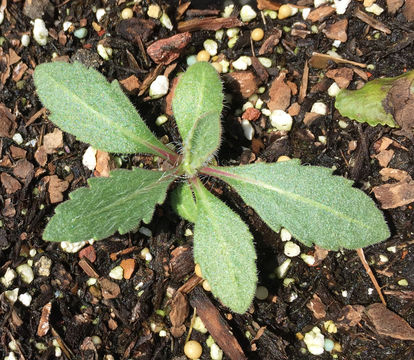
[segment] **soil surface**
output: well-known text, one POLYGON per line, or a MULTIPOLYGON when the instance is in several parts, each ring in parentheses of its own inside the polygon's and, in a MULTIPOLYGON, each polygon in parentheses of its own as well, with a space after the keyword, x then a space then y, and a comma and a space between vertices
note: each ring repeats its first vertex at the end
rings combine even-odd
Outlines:
MULTIPOLYGON (((203 346, 202 359, 211 359, 208 335, 192 328, 194 307, 217 344, 225 351, 223 359, 414 359, 414 247, 414 204, 400 199, 383 210, 392 235, 387 241, 364 249, 366 259, 381 288, 388 307, 383 305, 356 251, 326 252, 318 248, 308 248, 299 243, 302 254, 313 256, 314 263, 309 265, 299 256, 293 258, 282 279, 275 270, 288 259, 280 235, 271 231, 251 209, 247 208, 236 194, 220 182, 211 182, 211 190, 242 216, 253 232, 258 256, 259 284, 267 289, 269 295, 255 300, 245 315, 233 314, 198 284, 202 280, 194 275, 191 224, 179 218, 167 202, 157 208, 152 222, 127 235, 115 235, 91 245, 86 243, 81 252, 67 253, 58 244, 42 241, 42 233, 56 206, 67 198, 70 191, 85 185, 89 177, 100 176, 113 167, 152 166, 151 157, 97 153, 98 165, 93 172, 82 164, 87 145, 56 129, 36 95, 32 77, 35 65, 52 61, 78 61, 97 69, 111 81, 117 78, 152 130, 167 142, 179 144, 180 140, 172 117, 160 127, 153 120, 167 112, 168 96, 153 101, 148 95, 148 87, 158 74, 168 74, 171 83, 176 74, 186 69, 188 56, 198 54, 207 38, 218 42, 218 60, 234 62, 242 55, 252 57, 252 64, 236 76, 222 72, 227 97, 223 120, 223 143, 217 158, 222 166, 261 161, 274 162, 282 155, 300 159, 302 163, 335 168, 335 174, 347 177, 384 207, 374 196, 373 188, 387 183, 396 184, 402 179, 386 175, 394 168, 407 179, 414 176, 414 145, 406 134, 385 126, 372 127, 341 117, 327 91, 334 81, 350 89, 359 88, 368 80, 399 75, 414 68, 414 5, 412 0, 375 2, 384 10, 379 16, 366 11, 369 2, 351 1, 343 15, 328 4, 315 10, 313 1, 292 2, 301 10, 296 14, 281 20, 257 9, 279 9, 279 4, 269 1, 250 2, 257 15, 251 22, 240 23, 241 3, 236 3, 228 24, 219 21, 224 5, 219 1, 157 2, 173 22, 170 31, 158 19, 148 16, 149 1, 95 0, 3 1, 0 8, 5 17, 0 27, 0 174, 0 277, 27 263, 33 269, 34 279, 27 284, 20 273, 8 282, 4 277, 0 285, 0 357, 11 359, 185 359, 183 348, 188 336, 203 346), (241 111, 242 107, 255 92, 263 103, 262 109, 281 108, 293 115, 294 123, 290 132, 273 130, 267 116, 259 111, 241 111), (168 65, 149 56, 148 46, 185 30, 192 35, 184 48, 174 44, 164 51, 178 55, 168 65), (335 345, 332 351, 322 350, 320 355, 312 355, 302 338, 316 327, 335 345), (42 17, 49 32, 46 45, 40 45, 32 38, 33 20, 42 17), (326 54, 332 49, 349 63, 329 60, 322 69, 315 66, 314 53, 326 54), (225 26, 240 28, 236 44, 229 49, 225 26), (125 267, 122 280, 111 279, 109 272, 118 265, 125 267), (247 139, 241 124, 246 117, 255 134, 251 140, 247 139), (264 40, 250 41, 251 31, 258 27, 264 29, 264 40), (112 55, 105 61, 97 52, 98 44, 112 49, 112 55), (315 101, 326 104, 326 114, 316 114, 311 111, 315 101), (127 7, 133 10, 131 19, 122 19, 121 12, 127 7), (255 56, 270 59, 271 67, 264 67, 255 56), (215 40, 215 31, 223 27, 223 40, 215 40), (105 8, 104 16, 97 21, 96 9, 105 8), (307 21, 302 16, 305 7, 312 9, 307 21), (23 34, 29 35, 31 43, 22 45, 23 34), (80 27, 88 30, 85 37, 76 32, 80 27), (146 258, 141 251, 148 248, 152 258, 146 258)), ((256 98, 250 98, 259 109, 256 98)))

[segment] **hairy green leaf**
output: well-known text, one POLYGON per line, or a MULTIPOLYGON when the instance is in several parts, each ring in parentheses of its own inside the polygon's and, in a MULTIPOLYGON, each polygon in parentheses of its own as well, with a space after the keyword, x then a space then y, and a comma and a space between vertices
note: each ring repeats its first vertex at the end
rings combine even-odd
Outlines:
POLYGON ((238 215, 213 195, 198 181, 194 188, 198 209, 197 220, 194 227, 194 260, 200 265, 203 275, 211 286, 213 294, 234 312, 243 313, 248 309, 253 299, 256 287, 257 280, 255 260, 256 256, 251 235, 246 224, 242 221, 238 215))
POLYGON ((221 131, 220 120, 220 114, 214 112, 210 112, 203 115, 199 118, 195 120, 194 125, 191 129, 185 145, 184 146, 184 151, 183 168, 187 174, 195 174, 202 165, 211 158, 213 154, 218 148, 220 144, 221 131))
MULTIPOLYGON (((185 73, 181 76, 174 93, 174 98, 172 104, 173 113, 181 136, 183 140, 184 152, 191 141, 191 137, 196 134, 193 128, 199 125, 197 121, 207 114, 212 114, 209 116, 216 116, 216 119, 209 118, 213 123, 210 129, 214 126, 220 126, 220 119, 223 103, 223 97, 221 80, 217 72, 212 65, 206 62, 199 62, 190 66, 185 73)), ((211 135, 205 134, 205 136, 214 136, 219 139, 222 130, 215 130, 211 135)), ((212 142, 216 143, 217 139, 212 142)))
POLYGON ((101 240, 117 232, 123 234, 137 227, 140 221, 150 222, 156 205, 164 201, 169 184, 173 181, 173 177, 161 172, 135 168, 131 170, 119 169, 111 172, 109 177, 92 178, 88 179, 89 188, 81 188, 74 191, 70 194, 70 199, 56 207, 55 214, 48 224, 43 234, 43 239, 49 241, 62 241, 77 242, 92 239, 101 240))
POLYGON ((34 73, 34 80, 39 97, 45 107, 51 111, 50 119, 63 130, 74 135, 80 140, 90 144, 96 148, 110 152, 125 153, 150 153, 165 157, 173 153, 156 138, 145 124, 116 81, 109 83, 103 75, 93 69, 89 69, 79 63, 71 64, 60 62, 42 64, 37 66, 34 73))
MULTIPOLYGON (((387 125, 391 127, 398 127, 400 124, 394 119, 394 106, 393 101, 389 96, 390 90, 396 85, 398 80, 405 79, 411 82, 414 78, 414 70, 393 78, 382 78, 371 81, 364 85, 361 89, 355 90, 343 90, 337 95, 336 99, 335 106, 342 115, 359 122, 365 122, 372 126, 380 125, 387 125)), ((411 84, 411 93, 414 92, 413 84, 411 84)), ((403 96, 400 93, 398 97, 403 96)))
POLYGON ((181 217, 190 222, 195 223, 197 218, 197 206, 193 196, 193 193, 189 184, 187 183, 180 184, 171 194, 171 203, 172 207, 177 214, 181 217))
POLYGON ((326 249, 336 250, 342 247, 350 249, 361 248, 387 239, 390 234, 382 214, 371 199, 362 191, 352 187, 352 182, 342 177, 332 175, 331 169, 313 166, 301 166, 297 160, 270 164, 260 163, 236 167, 228 167, 207 169, 206 174, 217 176, 232 186, 240 195, 274 231, 279 231, 282 226, 288 229, 296 239, 309 246, 313 243, 326 249))

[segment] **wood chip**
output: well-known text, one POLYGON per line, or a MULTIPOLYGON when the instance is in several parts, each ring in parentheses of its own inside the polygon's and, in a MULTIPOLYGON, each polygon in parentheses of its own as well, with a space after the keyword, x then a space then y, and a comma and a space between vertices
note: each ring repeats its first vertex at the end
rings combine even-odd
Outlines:
POLYGON ((34 173, 34 168, 33 164, 25 159, 22 159, 17 162, 13 168, 13 175, 23 181, 27 178, 32 177, 34 173))
POLYGON ((186 12, 188 8, 191 4, 191 1, 187 1, 187 2, 182 3, 177 7, 176 14, 176 21, 180 20, 186 12))
POLYGON ((298 99, 298 103, 301 104, 304 100, 306 96, 308 84, 309 74, 309 68, 308 63, 306 60, 304 67, 303 75, 302 76, 301 83, 299 91, 298 99))
POLYGON ((405 0, 405 4, 402 12, 403 12, 404 17, 408 20, 406 21, 412 22, 414 19, 414 0, 405 0))
POLYGON ((286 110, 290 104, 291 96, 291 90, 289 86, 285 82, 286 72, 282 71, 276 79, 272 83, 269 92, 270 99, 267 103, 268 108, 272 111, 277 110, 286 110))
POLYGON ((340 313, 335 323, 338 327, 342 327, 346 329, 348 329, 359 324, 362 319, 362 315, 364 311, 365 307, 361 305, 346 305, 345 307, 341 309, 340 313))
POLYGON ((325 29, 323 29, 323 32, 329 39, 338 40, 344 43, 347 41, 347 33, 348 21, 347 19, 343 19, 334 23, 327 25, 325 29))
POLYGON ((127 259, 123 259, 120 264, 120 265, 123 270, 123 276, 126 280, 130 279, 135 269, 136 262, 135 259, 131 258, 127 259))
POLYGON ((201 19, 198 18, 192 19, 181 22, 179 22, 177 28, 179 32, 188 32, 202 30, 208 30, 215 31, 219 30, 223 28, 228 28, 239 27, 244 24, 238 18, 234 17, 223 18, 219 17, 209 17, 201 19))
POLYGON ((122 80, 119 82, 122 86, 127 92, 132 94, 137 93, 140 86, 140 82, 138 78, 134 75, 132 75, 127 78, 122 80))
POLYGON ((63 135, 62 131, 57 128, 56 127, 52 133, 50 133, 46 134, 43 139, 43 145, 45 150, 47 154, 52 154, 56 152, 58 148, 62 148, 63 146, 63 135))
POLYGON ((21 62, 15 66, 13 70, 12 76, 12 80, 16 82, 20 81, 24 74, 28 68, 28 67, 25 63, 21 62))
POLYGON ((116 30, 117 33, 127 40, 134 42, 138 45, 139 41, 147 42, 152 36, 156 24, 153 19, 147 19, 134 17, 129 19, 123 20, 117 25, 116 30))
POLYGON ((80 259, 84 258, 88 259, 91 263, 94 263, 96 260, 96 253, 95 248, 91 245, 88 246, 84 248, 79 251, 78 255, 80 259))
POLYGON ((95 173, 94 171, 95 176, 105 177, 109 177, 110 171, 113 167, 114 169, 114 164, 111 164, 111 161, 109 153, 105 152, 106 151, 97 150, 96 155, 96 162, 95 173))
POLYGON ((255 93, 258 87, 257 80, 255 76, 252 71, 235 71, 223 77, 229 82, 229 86, 233 88, 235 92, 239 91, 244 98, 248 98, 255 93))
POLYGON ((43 167, 46 165, 47 161, 47 153, 44 146, 40 146, 36 151, 34 155, 35 160, 37 161, 39 165, 43 167))
POLYGON ((281 36, 282 36, 282 32, 280 29, 274 28, 276 29, 271 30, 267 36, 260 48, 258 54, 261 56, 267 54, 273 53, 275 47, 279 44, 281 36))
POLYGON ((67 190, 69 186, 69 182, 65 180, 61 180, 57 175, 51 175, 50 177, 49 175, 48 187, 49 199, 52 204, 62 202, 63 200, 63 192, 67 190))
POLYGON ((21 159, 27 158, 26 157, 27 151, 19 147, 12 145, 10 145, 10 149, 9 147, 12 156, 14 160, 21 159))
POLYGON ((179 281, 183 279, 187 276, 194 271, 194 267, 195 265, 193 259, 193 255, 192 248, 187 245, 183 246, 179 246, 174 249, 171 253, 171 258, 169 264, 169 271, 172 277, 175 281, 179 281))
POLYGON ((178 83, 179 79, 179 77, 174 77, 172 80, 171 84, 170 82, 170 88, 169 92, 166 97, 166 109, 165 111, 166 115, 172 116, 173 115, 172 106, 172 102, 174 95, 174 91, 178 83))
POLYGON ((401 7, 404 3, 404 0, 386 0, 387 8, 389 14, 394 15, 401 7))
POLYGON ((387 209, 394 208, 410 204, 410 203, 414 202, 414 182, 411 178, 407 181, 401 181, 397 183, 387 184, 377 186, 372 189, 374 193, 376 198, 380 203, 382 209, 387 209))
POLYGON ((313 298, 306 304, 307 308, 311 311, 314 317, 319 320, 320 319, 324 318, 326 315, 326 307, 325 305, 317 294, 313 294, 313 298))
POLYGON ((362 11, 357 7, 353 15, 362 21, 369 25, 375 29, 383 32, 386 34, 391 34, 391 30, 387 27, 381 22, 370 16, 364 12, 362 11))
POLYGON ((343 67, 341 68, 329 70, 326 74, 327 77, 333 79, 341 89, 346 89, 349 85, 353 77, 353 70, 349 68, 343 67))
POLYGON ((299 103, 297 102, 295 102, 288 108, 287 112, 292 116, 297 116, 300 112, 301 107, 299 103))
POLYGON ((331 6, 327 5, 328 6, 321 6, 310 12, 307 18, 308 21, 314 22, 321 21, 333 14, 335 13, 335 9, 331 6))
POLYGON ((12 138, 17 128, 16 118, 8 108, 2 103, 0 103, 0 137, 3 137, 12 138))
POLYGON ((43 306, 40 319, 37 330, 37 336, 41 337, 46 335, 50 329, 49 318, 51 312, 52 304, 53 303, 49 302, 47 304, 43 306))
POLYGON ((179 57, 181 53, 189 43, 192 37, 190 32, 186 32, 177 34, 170 37, 159 40, 151 44, 147 49, 147 53, 156 64, 168 65, 179 57))
POLYGON ((12 176, 4 172, 2 172, 0 176, 0 180, 6 192, 6 194, 12 194, 21 189, 21 185, 19 181, 17 180, 12 176))
POLYGON ((404 340, 409 340, 414 341, 414 329, 402 318, 400 316, 389 310, 381 303, 377 303, 370 305, 366 308, 365 313, 374 326, 375 330, 378 334, 391 337, 395 339, 404 340))
POLYGON ((269 0, 257 0, 257 8, 260 10, 279 10, 281 4, 277 2, 269 0))
POLYGON ((314 52, 309 62, 311 66, 319 69, 323 69, 327 67, 329 63, 329 61, 331 61, 338 64, 348 64, 358 66, 364 68, 366 67, 366 65, 361 63, 356 62, 349 60, 344 59, 331 56, 326 54, 322 54, 314 52))
POLYGON ((380 173, 383 181, 387 181, 390 179, 392 179, 400 181, 406 181, 404 182, 410 181, 411 178, 407 171, 402 170, 398 169, 388 168, 384 168, 382 169, 381 169, 379 173, 380 173))
POLYGON ((86 274, 90 277, 95 278, 99 278, 99 275, 95 270, 86 257, 82 257, 78 263, 78 264, 86 274))
POLYGON ((227 356, 232 360, 247 360, 247 359, 240 345, 232 333, 231 329, 227 323, 202 289, 199 287, 193 290, 190 295, 190 303, 192 307, 196 309, 197 313, 207 329, 215 341, 227 356))
POLYGON ((169 316, 172 326, 171 332, 174 337, 179 337, 184 333, 186 328, 183 325, 189 313, 189 305, 186 296, 179 291, 174 294, 171 304, 171 310, 169 316))
POLYGON ((113 299, 118 297, 121 291, 120 292, 120 287, 115 283, 106 278, 102 278, 100 279, 99 280, 99 284, 101 287, 102 297, 105 299, 113 299))

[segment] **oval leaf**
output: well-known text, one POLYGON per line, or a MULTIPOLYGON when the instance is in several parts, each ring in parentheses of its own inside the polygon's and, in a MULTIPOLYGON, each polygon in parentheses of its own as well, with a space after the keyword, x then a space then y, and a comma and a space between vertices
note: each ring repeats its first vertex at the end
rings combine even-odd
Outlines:
POLYGON ((374 203, 365 193, 358 189, 352 187, 352 182, 342 177, 332 175, 331 169, 313 166, 301 166, 297 160, 270 164, 261 163, 236 167, 211 168, 204 172, 208 174, 217 176, 232 186, 239 194, 247 205, 251 206, 266 223, 275 231, 279 231, 282 226, 288 229, 296 239, 310 247, 313 243, 326 249, 336 250, 342 247, 349 249, 361 248, 387 239, 390 234, 383 216, 374 203))
POLYGON ((42 64, 37 66, 34 73, 34 80, 39 97, 45 107, 51 111, 50 120, 63 130, 74 135, 80 140, 90 144, 95 148, 110 152, 123 153, 150 153, 165 157, 172 152, 158 141, 143 121, 127 97, 122 91, 117 81, 109 83, 103 75, 93 69, 89 69, 79 63, 71 64, 60 62, 42 64))
POLYGON ((190 222, 195 223, 197 218, 197 208, 195 200, 193 196, 193 193, 189 184, 187 183, 183 183, 178 186, 171 194, 171 205, 174 211, 181 217, 190 222))
POLYGON ((206 278, 212 289, 212 293, 234 312, 243 313, 247 310, 253 299, 256 287, 257 280, 255 260, 256 256, 251 235, 246 224, 242 221, 240 217, 222 202, 214 196, 198 181, 194 188, 198 209, 197 220, 194 227, 194 260, 200 265, 204 278, 206 278))
POLYGON ((156 205, 165 201, 167 188, 174 179, 161 172, 135 168, 131 170, 119 169, 111 172, 110 177, 92 178, 88 180, 89 188, 81 188, 74 191, 69 195, 70 199, 56 207, 55 214, 47 225, 42 238, 48 241, 61 241, 76 242, 93 239, 98 240, 104 239, 118 231, 123 234, 137 227, 141 221, 150 222, 156 205))

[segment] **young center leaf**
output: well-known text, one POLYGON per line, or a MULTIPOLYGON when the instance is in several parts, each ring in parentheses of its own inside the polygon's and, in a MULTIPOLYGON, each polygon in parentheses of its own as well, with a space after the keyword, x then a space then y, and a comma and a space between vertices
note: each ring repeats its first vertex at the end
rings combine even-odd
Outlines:
POLYGON ((221 130, 220 118, 223 105, 223 96, 221 80, 217 72, 213 66, 206 62, 199 62, 190 66, 187 70, 181 77, 174 91, 174 98, 172 104, 173 113, 181 136, 183 140, 183 153, 197 153, 196 157, 200 158, 199 162, 204 162, 218 147, 220 142, 221 130), (193 138, 199 136, 209 138, 208 145, 193 138))
POLYGON ((236 167, 208 168, 204 173, 219 177, 233 187, 243 199, 247 205, 251 206, 266 223, 275 231, 279 231, 282 226, 288 229, 296 239, 311 247, 312 243, 326 249, 336 250, 342 247, 349 249, 361 248, 387 239, 390 234, 382 214, 377 208, 374 203, 364 192, 352 187, 352 182, 342 177, 332 175, 332 171, 327 168, 312 166, 301 166, 297 160, 270 164, 260 163, 236 167))
POLYGON ((174 211, 181 217, 186 220, 190 222, 195 223, 197 218, 197 206, 190 186, 188 182, 181 184, 171 192, 171 205, 174 211))
POLYGON ((64 241, 75 242, 92 239, 101 240, 117 232, 123 234, 137 227, 140 221, 150 222, 156 205, 161 203, 165 200, 167 188, 174 178, 162 172, 135 168, 131 170, 119 169, 111 172, 110 177, 92 178, 88 179, 89 188, 81 188, 74 191, 69 195, 70 199, 56 207, 55 214, 47 225, 42 238, 48 241, 64 241))
POLYGON ((96 148, 110 152, 125 153, 152 153, 166 158, 173 153, 156 138, 145 124, 116 81, 109 83, 103 75, 93 69, 89 69, 79 63, 70 64, 62 62, 41 64, 37 66, 34 73, 34 80, 39 98, 45 107, 51 112, 49 119, 63 130, 76 136, 79 140, 90 144, 96 148))
POLYGON ((194 187, 198 211, 194 229, 194 260, 200 265, 203 275, 211 286, 213 294, 234 312, 243 313, 247 310, 251 303, 255 292, 257 280, 255 260, 256 256, 251 235, 246 224, 242 221, 240 217, 221 201, 210 193, 198 180, 194 187))

